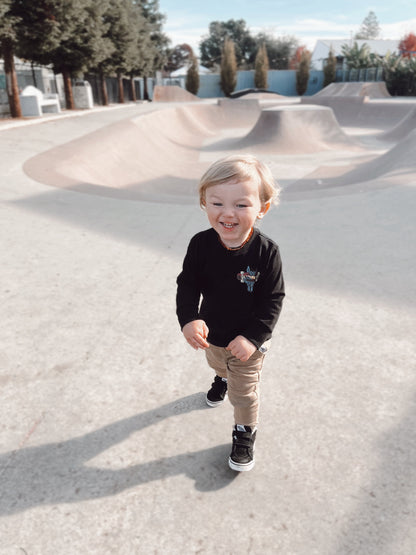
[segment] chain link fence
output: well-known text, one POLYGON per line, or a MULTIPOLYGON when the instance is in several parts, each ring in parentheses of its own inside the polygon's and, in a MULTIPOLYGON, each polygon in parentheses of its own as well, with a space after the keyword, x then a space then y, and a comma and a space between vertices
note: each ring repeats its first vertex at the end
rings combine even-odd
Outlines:
MULTIPOLYGON (((44 93, 56 93, 59 95, 61 106, 65 106, 65 97, 62 76, 54 74, 51 68, 43 67, 18 60, 15 60, 15 67, 17 78, 19 91, 30 85, 34 86, 44 93)), ((0 117, 9 117, 9 104, 6 86, 6 77, 4 73, 3 61, 0 59, 0 117)), ((91 86, 93 97, 94 105, 103 105, 103 100, 98 75, 90 74, 85 74, 83 79, 89 82, 91 86)), ((118 93, 118 81, 116 77, 106 77, 106 82, 108 98, 108 103, 113 104, 119 102, 118 93)), ((145 97, 145 87, 143 78, 134 78, 133 83, 136 100, 143 100, 145 97)), ((123 77, 123 86, 124 98, 126 102, 132 101, 133 99, 131 80, 123 77)), ((152 98, 155 79, 147 78, 147 85, 148 97, 152 98)), ((74 79, 73 84, 78 80, 74 79)))

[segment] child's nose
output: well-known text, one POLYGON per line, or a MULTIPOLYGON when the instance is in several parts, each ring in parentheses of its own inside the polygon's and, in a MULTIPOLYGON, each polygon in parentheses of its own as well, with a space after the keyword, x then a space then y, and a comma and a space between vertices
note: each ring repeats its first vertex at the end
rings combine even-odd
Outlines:
POLYGON ((233 216, 234 214, 234 207, 232 206, 224 206, 223 213, 224 215, 229 216, 233 216))

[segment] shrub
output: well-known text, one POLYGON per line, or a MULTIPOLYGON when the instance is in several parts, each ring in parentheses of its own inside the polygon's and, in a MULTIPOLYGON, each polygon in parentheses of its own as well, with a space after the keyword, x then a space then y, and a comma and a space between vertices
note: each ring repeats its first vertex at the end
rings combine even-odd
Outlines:
POLYGON ((200 84, 198 68, 198 60, 193 54, 191 58, 191 63, 187 71, 186 80, 185 86, 187 91, 195 95, 198 93, 199 85, 200 84))
POLYGON ((268 89, 268 78, 269 62, 266 47, 264 42, 260 47, 257 53, 255 61, 255 69, 254 82, 256 88, 264 89, 268 89))
POLYGON ((324 74, 324 78, 323 87, 325 87, 334 82, 336 78, 336 59, 331 48, 323 70, 324 74))
POLYGON ((237 65, 233 41, 226 37, 222 51, 220 77, 220 85, 222 90, 227 98, 234 91, 237 81, 237 65))
POLYGON ((307 90, 310 72, 311 52, 304 50, 301 55, 301 57, 298 69, 296 73, 296 85, 297 95, 302 96, 307 90))

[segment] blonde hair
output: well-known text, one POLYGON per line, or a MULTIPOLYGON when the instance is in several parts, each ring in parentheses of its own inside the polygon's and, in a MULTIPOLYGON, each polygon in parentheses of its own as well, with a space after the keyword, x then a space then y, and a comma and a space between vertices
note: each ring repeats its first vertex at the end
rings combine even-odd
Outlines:
POLYGON ((206 191, 209 187, 220 184, 233 181, 239 181, 243 182, 252 180, 258 184, 260 200, 263 205, 267 203, 278 204, 278 200, 280 189, 278 185, 274 179, 270 169, 253 155, 244 154, 232 155, 218 160, 211 165, 201 178, 199 184, 199 194, 201 207, 205 207, 205 197, 206 191))

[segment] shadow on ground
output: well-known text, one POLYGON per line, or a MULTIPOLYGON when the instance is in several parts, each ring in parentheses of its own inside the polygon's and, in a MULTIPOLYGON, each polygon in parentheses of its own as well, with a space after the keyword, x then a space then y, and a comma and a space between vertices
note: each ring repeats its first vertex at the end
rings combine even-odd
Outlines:
MULTIPOLYGON (((141 414, 115 422, 97 430, 63 442, 52 443, 35 447, 26 447, 0 456, 0 476, 2 485, 0 499, 0 516, 12 514, 40 505, 77 502, 114 495, 133 487, 173 476, 183 474, 195 482, 195 489, 204 492, 219 490, 230 485, 238 475, 223 464, 229 453, 230 445, 226 444, 192 452, 187 452, 125 467, 117 470, 87 466, 89 461, 109 448, 126 440, 130 435, 170 417, 208 408, 204 402, 204 394, 198 393, 177 400, 141 414)), ((138 449, 137 458, 141 459, 142 453, 138 449)))
MULTIPOLYGON (((94 194, 90 191, 86 194, 79 191, 60 190, 51 188, 49 192, 36 195, 8 202, 11 207, 17 207, 26 212, 40 215, 44 218, 66 224, 76 228, 99 233, 132 244, 141 244, 160 253, 165 253, 174 249, 182 258, 186 244, 190 237, 186 236, 181 245, 177 240, 181 234, 183 225, 188 225, 190 211, 208 227, 205 216, 199 208, 195 197, 192 207, 182 201, 182 196, 176 199, 178 204, 147 202, 130 202, 120 198, 116 199, 94 194)), ((153 183, 156 191, 159 184, 153 183)), ((204 227, 199 223, 198 229, 204 227)))

